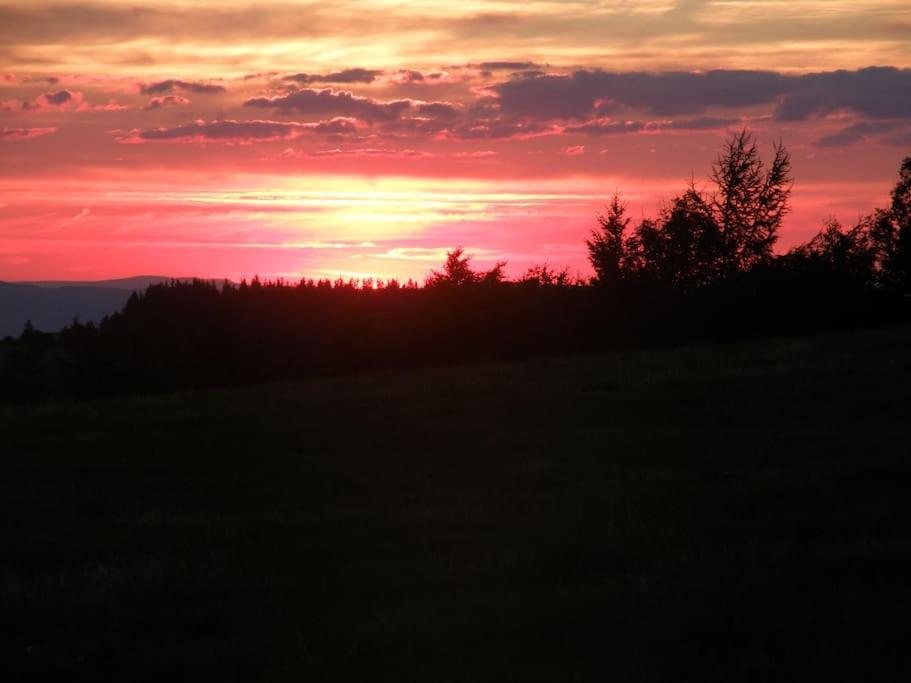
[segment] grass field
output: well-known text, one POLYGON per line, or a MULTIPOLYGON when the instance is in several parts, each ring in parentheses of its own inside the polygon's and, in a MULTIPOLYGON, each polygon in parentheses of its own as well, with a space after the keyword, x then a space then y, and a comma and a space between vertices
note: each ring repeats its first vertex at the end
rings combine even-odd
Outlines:
POLYGON ((592 356, 381 374, 166 396, 0 409, 2 440, 0 588, 0 679, 5 680, 489 681, 903 680, 911 670, 908 637, 911 626, 911 328, 722 347, 592 356))

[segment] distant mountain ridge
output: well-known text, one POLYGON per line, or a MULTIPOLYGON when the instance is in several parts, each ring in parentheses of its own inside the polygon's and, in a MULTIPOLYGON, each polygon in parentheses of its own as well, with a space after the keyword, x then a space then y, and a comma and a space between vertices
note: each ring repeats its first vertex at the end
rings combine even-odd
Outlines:
MULTIPOLYGON (((122 309, 132 292, 143 291, 151 285, 193 278, 177 278, 153 275, 142 275, 133 277, 96 281, 54 281, 0 282, 0 338, 19 335, 29 319, 36 329, 47 332, 59 331, 77 318, 83 323, 100 321, 104 317, 122 309)), ((221 286, 226 280, 219 279, 212 281, 221 286)))
POLYGON ((176 279, 185 280, 191 278, 175 278, 168 276, 146 275, 123 278, 92 281, 63 280, 29 281, 18 281, 5 283, 9 284, 33 286, 45 288, 78 287, 83 288, 87 287, 111 289, 121 289, 133 291, 140 291, 154 284, 159 284, 172 281, 176 279))

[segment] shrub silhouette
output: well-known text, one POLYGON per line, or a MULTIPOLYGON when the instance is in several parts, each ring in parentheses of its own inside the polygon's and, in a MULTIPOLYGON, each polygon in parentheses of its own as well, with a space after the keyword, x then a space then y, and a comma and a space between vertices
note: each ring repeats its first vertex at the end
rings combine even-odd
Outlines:
POLYGON ((490 271, 475 271, 470 267, 471 256, 465 255, 463 247, 459 246, 448 253, 442 271, 432 270, 430 274, 425 281, 425 287, 434 288, 461 287, 478 284, 496 284, 504 282, 506 261, 497 262, 490 271))

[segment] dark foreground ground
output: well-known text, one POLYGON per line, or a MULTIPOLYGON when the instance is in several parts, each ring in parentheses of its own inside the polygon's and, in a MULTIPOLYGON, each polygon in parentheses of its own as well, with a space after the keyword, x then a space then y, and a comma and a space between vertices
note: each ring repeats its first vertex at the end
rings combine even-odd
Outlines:
POLYGON ((3 475, 0 479, 0 677, 4 680, 495 681, 905 680, 911 629, 911 329, 689 350, 621 354, 356 377, 203 393, 0 410, 3 475))

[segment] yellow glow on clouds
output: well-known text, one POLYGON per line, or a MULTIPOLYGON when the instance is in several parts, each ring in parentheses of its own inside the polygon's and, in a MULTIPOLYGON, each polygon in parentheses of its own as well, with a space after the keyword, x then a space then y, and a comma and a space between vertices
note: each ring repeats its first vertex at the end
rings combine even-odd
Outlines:
POLYGON ((543 62, 630 69, 679 68, 756 68, 802 70, 827 66, 853 68, 869 65, 870 54, 897 66, 911 65, 907 36, 911 26, 911 5, 903 0, 674 0, 542 2, 487 0, 398 2, 393 0, 233 1, 69 0, 0 0, 0 42, 5 48, 0 66, 3 71, 55 72, 133 76, 199 76, 230 78, 261 71, 310 71, 357 66, 371 68, 436 68, 468 62, 532 59, 543 62))

